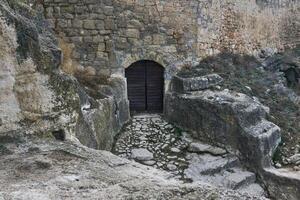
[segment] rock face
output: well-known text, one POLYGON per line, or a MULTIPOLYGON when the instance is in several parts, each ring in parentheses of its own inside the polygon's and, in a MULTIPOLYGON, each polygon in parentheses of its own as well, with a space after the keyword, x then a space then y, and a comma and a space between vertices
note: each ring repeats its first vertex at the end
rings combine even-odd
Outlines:
POLYGON ((1 29, 1 67, 0 71, 1 79, 0 104, 1 117, 0 115, 0 134, 9 134, 9 132, 25 132, 31 134, 39 133, 44 134, 60 132, 68 139, 78 139, 84 144, 93 148, 110 150, 113 142, 113 138, 123 125, 129 118, 128 101, 126 97, 126 83, 124 78, 118 76, 102 79, 98 78, 93 72, 93 70, 81 72, 81 76, 76 79, 74 77, 62 72, 60 63, 64 62, 68 58, 62 59, 60 49, 57 47, 58 43, 48 26, 49 25, 43 18, 42 14, 37 11, 32 10, 24 4, 12 1, 0 1, 1 29))
POLYGON ((241 168, 240 164, 237 158, 227 155, 223 157, 217 157, 207 154, 198 155, 192 153, 189 167, 185 171, 185 175, 190 178, 194 181, 206 182, 219 187, 223 187, 246 192, 249 194, 264 196, 265 192, 261 186, 254 181, 256 181, 256 177, 255 173, 250 172, 241 168))
POLYGON ((0 188, 1 186, 0 198, 7 199, 29 199, 33 200, 46 199, 123 199, 138 199, 145 200, 152 199, 173 200, 196 199, 218 199, 227 200, 259 199, 263 200, 267 198, 241 193, 231 190, 225 190, 221 188, 216 188, 204 183, 188 184, 170 178, 170 174, 120 158, 108 152, 93 150, 80 145, 43 139, 23 138, 26 143, 5 143, 3 146, 12 151, 12 155, 4 155, 0 154, 1 160, 0 167, 1 171, 0 176, 0 188))
POLYGON ((194 137, 201 139, 205 139, 209 142, 225 146, 231 149, 239 150, 243 154, 243 158, 248 164, 254 168, 261 168, 266 166, 270 166, 273 153, 280 141, 280 129, 274 124, 265 120, 267 110, 259 103, 255 101, 243 94, 237 93, 232 93, 228 91, 215 91, 207 90, 186 94, 170 93, 166 96, 168 103, 166 109, 166 115, 169 120, 183 127, 188 128, 194 131, 194 137))
POLYGON ((172 84, 176 91, 180 91, 184 92, 195 91, 204 90, 216 85, 222 82, 223 81, 222 77, 217 74, 210 74, 208 75, 203 76, 188 78, 182 78, 178 76, 174 76, 172 84))
MULTIPOLYGON (((272 157, 276 148, 280 141, 280 128, 266 119, 269 109, 262 105, 256 98, 252 98, 244 94, 234 92, 227 89, 222 90, 220 86, 216 85, 212 85, 210 89, 190 92, 188 91, 179 90, 171 85, 172 91, 167 93, 166 100, 167 101, 165 113, 167 118, 178 125, 193 131, 193 136, 212 144, 225 147, 229 152, 233 152, 240 157, 243 163, 247 163, 250 168, 257 172, 266 185, 272 197, 280 199, 299 199, 299 191, 295 188, 299 188, 300 180, 296 172, 291 169, 281 170, 277 171, 272 168, 272 157), (284 184, 283 188, 280 187, 284 184)), ((198 145, 200 150, 205 148, 201 145, 198 145)), ((248 190, 251 190, 257 186, 251 186, 248 190)), ((191 170, 187 173, 193 172, 197 167, 191 170)), ((297 160, 297 155, 294 156, 293 160, 297 160)), ((190 177, 196 177, 191 173, 190 177)), ((217 183, 219 178, 216 178, 217 183)))
POLYGON ((116 141, 113 152, 120 156, 136 161, 140 163, 170 172, 174 178, 187 182, 205 182, 214 186, 247 192, 253 195, 265 196, 266 192, 257 182, 255 174, 243 168, 237 156, 229 153, 224 149, 205 144, 188 137, 188 133, 181 134, 181 130, 166 121, 159 115, 144 114, 134 116, 132 122, 126 125, 116 141))
POLYGON ((50 34, 48 29, 45 30, 42 23, 38 30, 34 23, 35 18, 30 19, 19 15, 17 10, 22 10, 23 14, 30 16, 28 8, 15 5, 15 10, 11 9, 6 1, 1 1, 0 9, 1 21, 1 67, 1 78, 0 107, 1 111, 0 122, 1 120, 0 134, 8 132, 21 131, 25 129, 27 133, 47 131, 61 129, 65 126, 72 126, 76 119, 76 115, 67 112, 66 102, 75 103, 79 101, 73 96, 66 96, 63 103, 61 100, 62 96, 52 83, 55 79, 65 81, 65 88, 70 95, 73 89, 68 86, 68 80, 62 75, 58 73, 58 65, 60 61, 59 51, 56 46, 56 41, 50 34))
MULTIPOLYGON (((111 150, 115 135, 122 129, 123 124, 127 122, 129 118, 129 108, 128 101, 126 95, 126 91, 125 82, 124 78, 120 77, 110 77, 104 85, 91 86, 87 83, 83 83, 84 88, 79 88, 78 92, 81 102, 80 118, 77 124, 76 129, 76 136, 80 141, 83 144, 89 147, 97 149, 111 150)), ((95 78, 90 80, 95 81, 95 78)))

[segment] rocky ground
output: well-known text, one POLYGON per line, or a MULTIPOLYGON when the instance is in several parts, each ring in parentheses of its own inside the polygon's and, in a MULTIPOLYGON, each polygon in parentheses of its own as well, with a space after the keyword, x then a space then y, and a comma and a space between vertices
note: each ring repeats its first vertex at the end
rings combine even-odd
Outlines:
POLYGON ((274 158, 274 164, 279 168, 285 166, 294 168, 294 170, 299 170, 300 158, 300 119, 299 121, 300 113, 300 50, 299 46, 295 48, 282 53, 276 53, 269 49, 262 51, 257 57, 236 55, 229 53, 223 53, 219 55, 205 59, 198 65, 194 67, 188 67, 181 70, 178 75, 184 77, 191 77, 202 76, 213 73, 220 75, 224 80, 221 84, 213 89, 220 90, 227 89, 246 94, 251 97, 258 98, 260 102, 269 107, 270 111, 269 120, 276 124, 281 128, 282 142, 274 158))
POLYGON ((88 148, 81 145, 66 141, 56 141, 50 136, 47 138, 40 138, 13 136, 6 135, 0 137, 0 200, 20 199, 25 200, 70 199, 96 199, 105 200, 110 199, 119 200, 134 199, 142 200, 155 199, 166 200, 172 199, 176 200, 185 199, 218 199, 222 200, 259 199, 266 199, 260 196, 255 196, 228 189, 217 188, 203 183, 191 184, 172 179, 169 173, 147 166, 118 157, 106 151, 99 151, 88 148))
POLYGON ((237 157, 229 153, 225 150, 221 148, 208 145, 194 140, 188 136, 189 134, 167 122, 159 115, 154 115, 145 114, 134 116, 132 122, 128 124, 120 134, 116 142, 113 152, 122 157, 134 160, 142 164, 165 170, 171 173, 175 179, 181 180, 185 182, 205 182, 216 186, 243 191, 256 195, 264 195, 265 193, 262 187, 256 183, 256 178, 255 174, 243 169, 237 157))

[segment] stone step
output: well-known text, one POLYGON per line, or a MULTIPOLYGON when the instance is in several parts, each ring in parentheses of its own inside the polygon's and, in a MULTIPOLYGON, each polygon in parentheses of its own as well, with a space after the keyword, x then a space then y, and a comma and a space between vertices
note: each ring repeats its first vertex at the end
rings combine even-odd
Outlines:
POLYGON ((235 112, 237 112, 241 123, 242 123, 244 127, 252 126, 255 125, 260 122, 262 118, 265 118, 267 112, 266 111, 263 107, 258 104, 235 104, 234 107, 235 112))
POLYGON ((244 192, 242 193, 247 193, 251 195, 260 196, 265 196, 266 194, 264 190, 259 184, 255 183, 252 184, 248 185, 246 185, 246 186, 239 189, 239 191, 244 192))
POLYGON ((213 175, 217 173, 219 173, 227 169, 234 167, 239 167, 240 163, 237 157, 229 155, 223 157, 219 156, 213 156, 209 154, 203 154, 199 155, 192 153, 194 154, 189 154, 191 157, 189 166, 184 172, 185 176, 188 178, 194 180, 192 181, 197 181, 201 180, 201 177, 205 175, 213 175))
POLYGON ((247 186, 255 183, 256 179, 256 175, 252 172, 246 171, 240 168, 232 168, 219 173, 215 174, 212 176, 207 175, 199 177, 198 181, 200 181, 208 183, 219 187, 223 187, 235 190, 247 187, 247 186))
POLYGON ((184 92, 197 91, 207 89, 213 86, 220 84, 223 80, 223 78, 217 74, 209 74, 207 75, 194 77, 186 78, 175 76, 172 81, 173 89, 178 92, 184 92))
POLYGON ((270 135, 270 136, 275 132, 281 131, 280 130, 280 128, 278 126, 271 122, 264 119, 263 119, 256 124, 245 129, 248 133, 254 136, 270 135))
POLYGON ((263 118, 260 122, 253 126, 247 127, 244 128, 244 129, 246 133, 247 137, 252 137, 248 142, 248 146, 251 146, 252 149, 250 153, 246 148, 240 150, 247 154, 248 161, 251 161, 251 164, 265 167, 269 167, 271 163, 273 153, 274 153, 276 148, 281 140, 280 128, 276 125, 271 122, 264 119, 263 118))
POLYGON ((223 186, 233 189, 238 189, 244 186, 249 185, 255 183, 256 179, 256 175, 254 173, 247 171, 245 171, 239 168, 235 168, 231 170, 233 171, 226 171, 222 174, 223 180, 223 186))

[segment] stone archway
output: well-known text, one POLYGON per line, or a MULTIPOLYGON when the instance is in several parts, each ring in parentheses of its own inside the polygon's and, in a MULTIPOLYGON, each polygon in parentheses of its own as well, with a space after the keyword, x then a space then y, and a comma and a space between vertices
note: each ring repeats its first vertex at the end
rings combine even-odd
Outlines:
POLYGON ((137 62, 136 62, 131 65, 125 69, 125 76, 127 80, 128 97, 130 104, 130 112, 162 112, 164 103, 164 68, 159 64, 153 61, 147 60, 142 60, 137 62))

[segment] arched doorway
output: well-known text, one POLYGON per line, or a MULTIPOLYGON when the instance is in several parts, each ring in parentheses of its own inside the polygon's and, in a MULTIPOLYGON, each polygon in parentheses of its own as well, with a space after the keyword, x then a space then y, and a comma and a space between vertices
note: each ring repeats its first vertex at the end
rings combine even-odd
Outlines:
POLYGON ((153 61, 146 60, 142 60, 134 63, 129 67, 125 71, 125 77, 127 78, 127 82, 128 98, 130 102, 130 108, 131 112, 162 112, 163 110, 164 83, 164 68, 159 64, 153 61))

